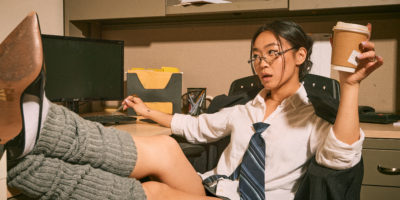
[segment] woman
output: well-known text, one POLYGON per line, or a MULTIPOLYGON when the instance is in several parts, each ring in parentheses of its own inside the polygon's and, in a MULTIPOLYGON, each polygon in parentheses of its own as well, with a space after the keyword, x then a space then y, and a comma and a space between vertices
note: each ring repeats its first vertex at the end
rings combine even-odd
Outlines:
MULTIPOLYGON (((310 70, 312 64, 310 60, 312 41, 304 32, 301 27, 293 22, 285 21, 276 21, 261 27, 252 38, 252 62, 264 88, 254 99, 246 104, 223 109, 216 114, 203 114, 197 117, 179 114, 169 115, 152 110, 146 107, 139 97, 129 97, 124 101, 125 107, 133 107, 138 114, 151 119, 166 127, 171 127, 173 133, 184 137, 191 142, 212 142, 230 134, 231 142, 224 151, 215 169, 202 175, 203 179, 216 175, 232 176, 240 164, 253 133, 252 124, 262 122, 269 124, 268 128, 261 134, 266 144, 265 151, 265 198, 270 199, 293 199, 302 176, 306 170, 306 164, 314 154, 319 165, 334 169, 345 169, 353 167, 360 161, 362 145, 364 135, 359 126, 358 111, 358 94, 360 82, 383 63, 383 59, 375 54, 373 42, 365 41, 360 44, 361 53, 357 58, 359 64, 355 73, 339 72, 341 91, 341 99, 335 123, 332 125, 317 116, 308 98, 304 87, 300 82, 301 78, 310 70)), ((218 181, 216 195, 233 199, 239 199, 238 181, 227 178, 218 181)), ((370 31, 372 25, 368 24, 370 31)))

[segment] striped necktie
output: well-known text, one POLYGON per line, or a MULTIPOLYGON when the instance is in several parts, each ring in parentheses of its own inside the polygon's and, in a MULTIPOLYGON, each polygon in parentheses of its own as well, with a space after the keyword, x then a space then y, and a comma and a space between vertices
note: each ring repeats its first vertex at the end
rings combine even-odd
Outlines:
POLYGON ((239 189, 241 200, 265 200, 265 143, 262 137, 261 138, 261 133, 265 131, 269 126, 269 124, 261 122, 253 124, 255 131, 249 143, 249 146, 244 155, 240 166, 239 179, 239 189))

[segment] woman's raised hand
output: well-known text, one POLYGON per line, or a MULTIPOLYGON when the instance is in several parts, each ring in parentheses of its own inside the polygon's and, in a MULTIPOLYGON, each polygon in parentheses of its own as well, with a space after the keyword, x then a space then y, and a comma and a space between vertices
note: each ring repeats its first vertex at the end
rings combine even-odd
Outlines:
MULTIPOLYGON (((343 83, 351 85, 360 83, 361 81, 378 68, 383 64, 383 58, 380 56, 376 55, 375 48, 375 44, 368 39, 368 40, 361 43, 360 45, 360 49, 361 53, 356 57, 358 64, 356 71, 354 73, 340 72, 339 71, 340 77, 340 81, 343 83)), ((367 26, 371 34, 372 28, 372 26, 369 22, 367 26)))

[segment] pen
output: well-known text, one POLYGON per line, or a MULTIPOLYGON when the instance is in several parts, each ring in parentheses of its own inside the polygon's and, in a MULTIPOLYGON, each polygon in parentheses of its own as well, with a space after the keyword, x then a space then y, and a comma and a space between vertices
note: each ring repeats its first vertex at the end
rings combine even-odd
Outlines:
POLYGON ((120 105, 122 106, 119 106, 115 112, 119 112, 123 111, 123 109, 124 105, 120 105))
MULTIPOLYGON (((124 105, 122 105, 118 107, 116 111, 114 111, 114 113, 123 111, 123 109, 124 105)), ((136 97, 138 96, 136 94, 133 94, 129 96, 136 97)), ((124 102, 126 100, 125 98, 124 102)))

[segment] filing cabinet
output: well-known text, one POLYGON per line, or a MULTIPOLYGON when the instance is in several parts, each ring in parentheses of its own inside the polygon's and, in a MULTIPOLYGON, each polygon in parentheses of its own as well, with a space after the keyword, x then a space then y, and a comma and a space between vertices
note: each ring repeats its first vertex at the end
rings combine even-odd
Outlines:
POLYGON ((364 174, 363 183, 361 191, 361 200, 374 200, 378 199, 387 200, 396 200, 400 199, 400 139, 374 138, 366 138, 363 149, 364 169, 364 174))

